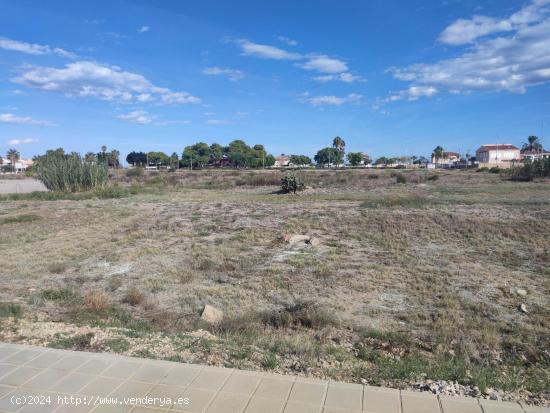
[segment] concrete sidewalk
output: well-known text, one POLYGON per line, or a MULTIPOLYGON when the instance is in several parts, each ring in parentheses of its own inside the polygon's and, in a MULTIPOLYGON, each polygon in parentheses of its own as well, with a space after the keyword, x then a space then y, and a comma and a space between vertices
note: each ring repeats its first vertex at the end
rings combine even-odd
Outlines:
POLYGON ((0 412, 95 412, 124 412, 143 413, 147 412, 270 413, 519 413, 550 412, 548 408, 536 408, 510 403, 461 398, 438 397, 431 394, 410 392, 337 382, 205 366, 125 357, 109 354, 88 353, 0 343, 0 412))

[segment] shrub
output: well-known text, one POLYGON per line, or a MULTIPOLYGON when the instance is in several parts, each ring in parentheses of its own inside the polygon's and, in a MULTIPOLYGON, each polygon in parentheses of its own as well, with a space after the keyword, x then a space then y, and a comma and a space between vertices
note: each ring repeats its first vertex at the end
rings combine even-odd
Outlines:
POLYGON ((31 214, 23 214, 15 216, 11 217, 7 217, 2 219, 0 219, 0 225, 5 224, 17 223, 21 223, 32 222, 41 219, 41 217, 37 215, 31 214))
POLYGON ((55 336, 55 341, 50 342, 47 347, 58 349, 64 349, 83 350, 87 349, 91 347, 91 341, 94 337, 94 333, 89 333, 81 334, 70 337, 71 336, 65 336, 58 333, 55 336))
POLYGON ((544 158, 546 159, 526 160, 523 166, 514 168, 509 171, 509 176, 511 180, 518 181, 531 181, 535 178, 550 177, 550 158, 544 158))
POLYGON ((41 296, 45 299, 55 301, 70 301, 76 297, 75 293, 71 290, 66 288, 59 288, 57 289, 46 289, 41 292, 41 296))
POLYGON ((293 173, 287 173, 281 180, 281 188, 283 193, 295 193, 304 190, 305 186, 300 177, 293 173))
POLYGON ((133 167, 135 168, 128 169, 126 172, 126 176, 130 178, 138 178, 143 176, 144 174, 144 168, 138 167, 133 167))
POLYGON ((67 155, 56 153, 49 153, 38 158, 36 169, 38 177, 48 189, 53 191, 74 192, 84 191, 103 187, 108 177, 108 169, 106 164, 102 162, 88 162, 82 159, 79 154, 75 153, 67 155))
POLYGON ((426 179, 429 181, 435 181, 439 179, 439 175, 435 174, 431 174, 433 175, 429 175, 426 179))
POLYGON ((286 328, 294 326, 299 326, 312 329, 317 329, 325 327, 329 325, 336 324, 336 320, 327 312, 323 310, 313 303, 309 302, 301 301, 294 304, 286 306, 280 310, 270 311, 262 313, 262 320, 264 324, 277 328, 286 328))
POLYGON ((498 173, 502 170, 497 166, 493 167, 492 166, 489 170, 490 173, 498 173))
POLYGON ((407 183, 407 178, 404 174, 400 173, 396 174, 396 183, 403 184, 407 183))
POLYGON ((485 167, 480 167, 482 168, 477 169, 477 172, 485 172, 489 171, 489 168, 485 167))
POLYGON ((11 317, 19 318, 23 313, 22 308, 19 304, 13 303, 0 303, 0 318, 11 317))
POLYGON ((87 309, 95 312, 99 312, 105 310, 108 306, 108 299, 105 293, 99 291, 95 291, 87 294, 85 298, 85 305, 87 309))
POLYGON ((123 299, 123 302, 129 304, 133 306, 140 304, 144 299, 144 295, 135 287, 131 287, 126 293, 123 299))

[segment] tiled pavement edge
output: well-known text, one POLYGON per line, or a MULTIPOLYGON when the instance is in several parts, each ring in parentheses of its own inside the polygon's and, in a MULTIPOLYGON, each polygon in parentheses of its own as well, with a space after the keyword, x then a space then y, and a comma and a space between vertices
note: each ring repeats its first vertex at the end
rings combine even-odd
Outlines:
POLYGON ((550 413, 550 409, 525 406, 519 404, 481 400, 469 398, 438 397, 431 394, 402 391, 391 389, 265 373, 126 357, 109 354, 77 352, 22 345, 0 343, 0 412, 108 413, 112 412, 131 413, 177 412, 236 413, 541 413, 550 413), (76 405, 76 401, 93 400, 98 397, 109 397, 111 404, 76 405), (123 398, 142 398, 146 396, 150 398, 146 406, 142 401, 123 398), (163 403, 168 398, 175 402, 170 405, 163 403), (80 398, 70 400, 71 396, 80 398))

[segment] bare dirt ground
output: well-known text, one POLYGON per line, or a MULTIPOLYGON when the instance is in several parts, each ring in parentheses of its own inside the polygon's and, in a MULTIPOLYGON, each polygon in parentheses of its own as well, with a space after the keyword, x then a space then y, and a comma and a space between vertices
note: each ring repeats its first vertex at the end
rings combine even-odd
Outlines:
POLYGON ((547 405, 550 395, 550 184, 546 181, 528 183, 508 182, 495 174, 460 171, 300 171, 309 189, 297 195, 277 194, 281 171, 187 171, 131 177, 120 171, 113 179, 125 192, 106 199, 87 197, 80 199, 0 198, 0 340, 229 366, 445 392, 509 399, 547 405), (224 319, 214 326, 199 318, 206 303, 224 311, 224 319), (315 242, 290 244, 287 235, 313 236, 315 242))

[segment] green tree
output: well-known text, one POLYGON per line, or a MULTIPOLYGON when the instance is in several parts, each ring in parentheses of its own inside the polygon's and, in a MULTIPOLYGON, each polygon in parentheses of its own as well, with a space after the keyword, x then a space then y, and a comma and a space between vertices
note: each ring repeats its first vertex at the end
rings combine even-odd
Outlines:
POLYGON ((85 159, 84 157, 85 162, 92 163, 96 163, 97 161, 97 157, 95 153, 93 152, 87 152, 85 155, 85 159))
POLYGON ((210 147, 210 156, 211 162, 218 162, 222 160, 225 151, 223 146, 217 143, 213 143, 210 147))
POLYGON ((291 164, 299 166, 307 166, 311 165, 311 158, 305 155, 291 155, 289 160, 291 164))
POLYGON ((542 146, 537 136, 532 135, 528 137, 528 142, 523 144, 521 151, 522 153, 525 152, 533 152, 542 151, 542 146))
POLYGON ((174 169, 178 169, 179 163, 179 157, 177 153, 175 152, 174 151, 170 157, 170 167, 174 169))
POLYGON ((182 154, 181 163, 184 167, 200 168, 204 167, 208 165, 210 161, 210 147, 205 143, 200 142, 195 144, 185 147, 182 154))
POLYGON ((10 161, 12 169, 12 170, 15 174, 16 171, 16 163, 20 158, 20 152, 13 148, 8 150, 6 154, 6 158, 10 161))
POLYGON ((375 161, 375 165, 387 165, 388 163, 388 158, 387 158, 383 156, 381 157, 380 157, 375 161))
POLYGON ((336 164, 337 165, 343 163, 343 153, 334 148, 327 147, 320 150, 317 153, 314 157, 314 159, 317 164, 324 165, 336 164))
POLYGON ((168 166, 170 162, 170 158, 163 152, 157 151, 147 152, 147 158, 149 165, 155 165, 157 168, 161 166, 168 166))
POLYGON ((126 160, 128 164, 132 164, 134 166, 146 166, 147 160, 147 154, 146 154, 142 152, 138 152, 132 151, 127 155, 126 160))
POLYGON ((360 165, 363 160, 363 154, 360 152, 349 152, 347 155, 347 159, 349 163, 353 166, 355 166, 360 165))
POLYGON ((438 145, 434 149, 432 153, 432 158, 434 158, 437 165, 438 161, 442 159, 444 155, 444 148, 438 145))

